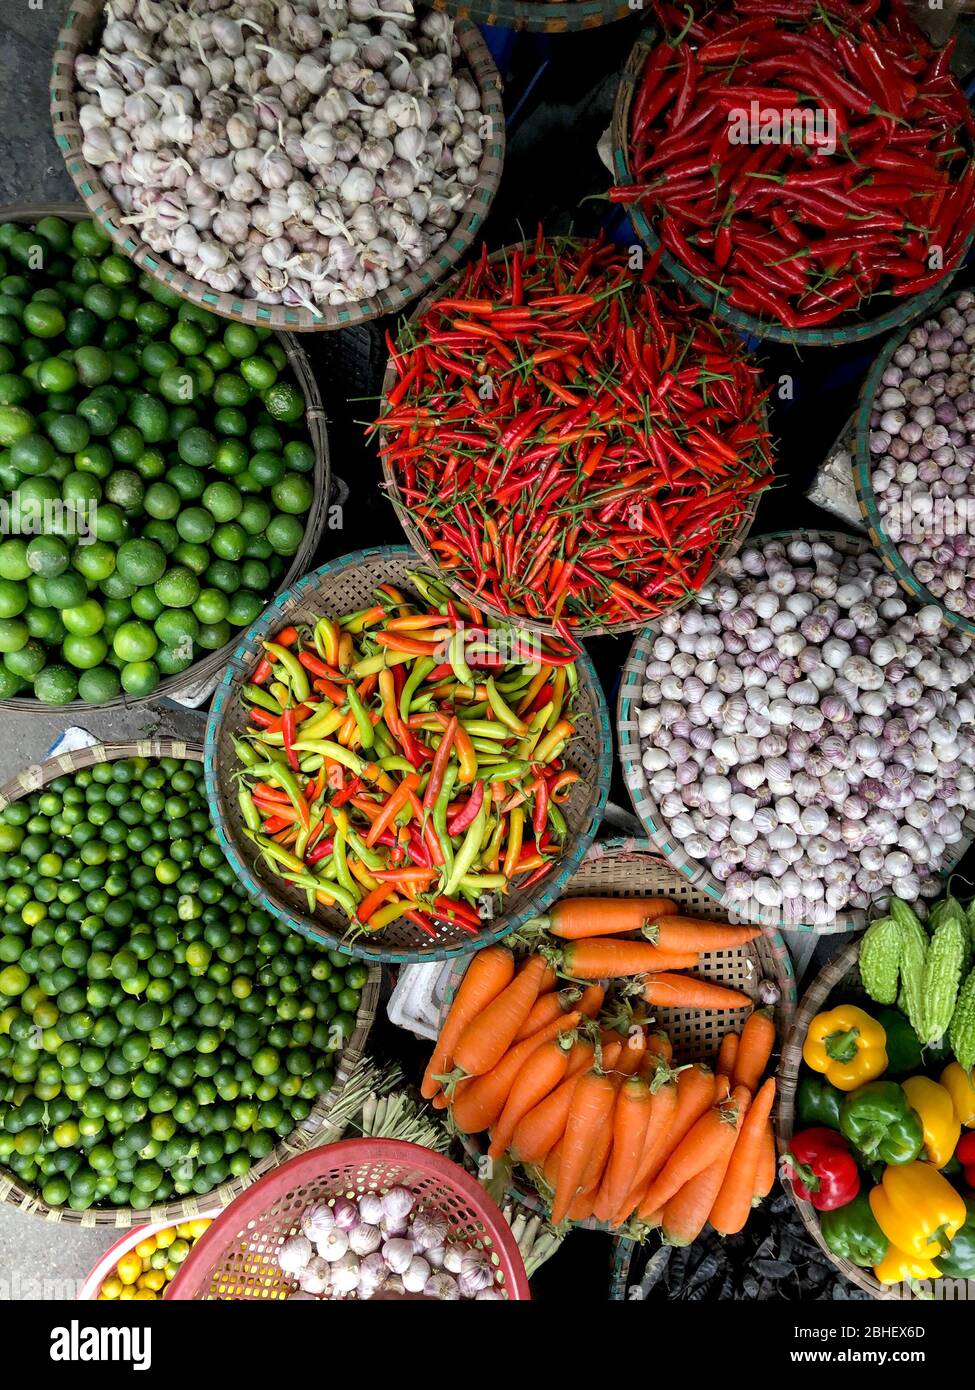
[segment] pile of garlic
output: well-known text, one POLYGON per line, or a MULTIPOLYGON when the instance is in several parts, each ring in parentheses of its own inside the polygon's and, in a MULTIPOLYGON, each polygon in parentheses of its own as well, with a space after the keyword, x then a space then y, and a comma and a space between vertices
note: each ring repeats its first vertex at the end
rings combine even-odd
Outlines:
POLYGON ((83 156, 95 168, 144 242, 214 290, 321 313, 318 306, 365 300, 394 285, 425 263, 454 227, 476 184, 487 128, 477 85, 464 64, 451 17, 432 11, 417 16, 409 0, 109 0, 97 53, 80 55, 75 62, 83 156))
POLYGON ((301 1214, 301 1232, 288 1238, 277 1253, 281 1271, 297 1280, 297 1288, 288 1299, 332 1299, 354 1295, 365 1300, 379 1294, 420 1294, 443 1301, 501 1299, 491 1262, 482 1251, 451 1240, 447 1218, 437 1210, 417 1206, 414 1195, 406 1187, 393 1186, 384 1193, 369 1191, 355 1201, 343 1196, 314 1203, 301 1214))

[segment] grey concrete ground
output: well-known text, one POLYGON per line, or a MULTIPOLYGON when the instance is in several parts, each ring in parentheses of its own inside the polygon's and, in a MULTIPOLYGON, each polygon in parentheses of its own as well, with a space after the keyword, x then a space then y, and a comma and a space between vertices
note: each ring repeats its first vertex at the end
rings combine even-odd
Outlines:
MULTIPOLYGON (((67 6, 64 0, 0 0, 0 204, 76 199, 76 195, 51 134, 48 112, 48 81, 56 35, 67 6)), ((120 1234, 110 1227, 86 1228, 61 1224, 54 1226, 0 1203, 0 1300, 70 1296, 100 1255, 120 1234)), ((81 723, 95 736, 106 741, 119 741, 156 733, 198 737, 202 719, 165 704, 85 716, 81 723)), ((0 784, 28 764, 41 759, 69 721, 63 714, 13 715, 0 713, 0 784)))

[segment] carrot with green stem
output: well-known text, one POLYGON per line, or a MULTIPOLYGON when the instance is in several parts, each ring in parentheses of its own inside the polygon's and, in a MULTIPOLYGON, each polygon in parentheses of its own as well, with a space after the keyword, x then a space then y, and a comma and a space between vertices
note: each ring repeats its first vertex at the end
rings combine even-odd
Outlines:
POLYGON ((461 982, 425 1071, 421 1085, 421 1096, 431 1100, 441 1088, 439 1076, 448 1072, 452 1064, 452 1050, 464 1029, 513 980, 515 967, 513 954, 505 947, 494 945, 476 954, 461 982))
POLYGON ((616 1096, 616 1088, 611 1077, 601 1071, 594 1069, 581 1075, 574 1090, 567 1120, 551 1214, 552 1223, 557 1225, 565 1217, 572 1202, 580 1190, 588 1161, 593 1152, 600 1133, 609 1119, 616 1096))
POLYGON ((730 1077, 734 1071, 735 1061, 739 1046, 739 1035, 734 1032, 729 1032, 723 1037, 715 1065, 716 1074, 730 1077))
POLYGON ((724 1010, 751 1008, 753 1000, 746 994, 701 978, 670 973, 650 974, 640 990, 645 1001, 658 1007, 724 1010))
POLYGON ((554 1018, 574 1009, 579 1010, 579 1005, 583 991, 578 987, 568 987, 561 990, 540 994, 512 1041, 517 1042, 539 1030, 554 1018))
POLYGON ((740 1043, 733 1073, 733 1085, 745 1085, 755 1095, 770 1059, 775 1042, 775 1029, 771 1009, 760 1009, 752 1012, 746 1021, 742 1030, 740 1043))
POLYGON ((606 1220, 610 1219, 625 1199, 637 1173, 637 1169, 644 1152, 646 1137, 654 1105, 654 1097, 647 1083, 640 1077, 630 1077, 622 1084, 613 1115, 612 1153, 606 1183, 606 1220))
POLYGON ((521 1162, 528 1164, 542 1164, 548 1154, 564 1133, 574 1088, 580 1072, 591 1067, 595 1056, 593 1044, 580 1040, 573 1047, 568 1059, 564 1078, 556 1088, 522 1117, 515 1127, 509 1150, 521 1162))
MULTIPOLYGON (((660 1223, 665 1241, 670 1245, 687 1246, 695 1240, 708 1222, 716 1197, 721 1190, 734 1152, 733 1148, 706 1167, 680 1189, 664 1206, 660 1213, 660 1223)), ((735 1122, 740 1142, 744 1110, 740 1108, 735 1122)))
POLYGON ((529 957, 510 983, 475 1016, 470 1019, 453 1048, 453 1066, 461 1075, 480 1076, 490 1071, 507 1051, 534 1004, 549 970, 548 963, 541 955, 529 957))
POLYGON ((454 1124, 461 1133, 477 1133, 491 1128, 498 1120, 519 1071, 531 1054, 559 1033, 571 1031, 580 1021, 580 1016, 575 1012, 554 1019, 537 1033, 515 1045, 487 1072, 473 1078, 457 1095, 451 1111, 454 1124))
POLYGON ((697 1121, 673 1150, 658 1174, 644 1194, 638 1213, 639 1217, 649 1216, 661 1208, 688 1182, 709 1165, 730 1154, 736 1140, 742 1106, 750 1097, 744 1087, 735 1089, 730 1099, 719 1106, 711 1106, 697 1121))
POLYGON ((664 952, 644 941, 635 941, 619 938, 584 938, 572 941, 561 950, 561 973, 572 979, 590 980, 640 975, 653 971, 669 971, 693 967, 699 962, 697 952, 687 952, 680 954, 664 952))
POLYGON ((761 1144, 752 1201, 754 1205, 758 1205, 768 1196, 774 1185, 777 1168, 777 1159, 774 1129, 770 1119, 765 1126, 761 1144))
POLYGON ((648 1079, 651 1096, 651 1111, 643 1149, 628 1192, 612 1215, 611 1224, 619 1227, 639 1205, 644 1192, 659 1170, 676 1139, 674 1135, 682 1135, 711 1104, 713 1095, 713 1077, 709 1070, 701 1066, 691 1066, 677 1074, 667 1066, 659 1065, 648 1079))
POLYGON ((528 1112, 554 1090, 563 1079, 568 1065, 569 1053, 575 1040, 573 1034, 561 1034, 532 1052, 517 1073, 498 1119, 493 1128, 488 1153, 490 1158, 499 1158, 508 1150, 516 1125, 528 1112))
POLYGON ((665 915, 656 919, 644 932, 647 939, 663 951, 678 953, 693 951, 703 953, 739 948, 762 934, 759 927, 734 926, 686 917, 665 915))
MULTIPOLYGON (((745 1117, 722 1184, 710 1214, 711 1224, 720 1235, 736 1234, 744 1227, 751 1211, 763 1141, 775 1096, 775 1079, 770 1077, 758 1091, 745 1117)), ((743 1086, 736 1089, 736 1096, 748 1089, 743 1086)))
POLYGON ((564 940, 639 932, 662 916, 676 912, 677 904, 668 898, 625 898, 572 897, 561 899, 547 916, 529 920, 525 929, 535 928, 546 930, 552 935, 564 940))

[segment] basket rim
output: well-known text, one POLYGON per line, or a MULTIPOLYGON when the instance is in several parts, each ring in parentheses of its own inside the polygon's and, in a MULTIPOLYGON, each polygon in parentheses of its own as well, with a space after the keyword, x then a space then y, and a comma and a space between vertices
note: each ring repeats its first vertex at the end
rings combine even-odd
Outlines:
MULTIPOLYGON (((525 615, 507 613, 443 568, 413 520, 386 452, 381 449, 387 437, 381 419, 378 428, 384 492, 395 512, 408 542, 424 564, 432 568, 458 597, 507 625, 544 637, 561 637, 552 623, 525 615)), ((727 542, 714 564, 715 571, 726 560, 735 555, 749 537, 763 492, 749 494, 737 531, 727 542)), ((635 619, 613 624, 593 624, 566 619, 570 633, 580 643, 588 638, 629 634, 641 629, 644 620, 635 619)), ((427 294, 411 310, 397 329, 398 335, 406 325, 413 326, 440 298, 449 297, 460 281, 467 267, 461 267, 427 294)), ((387 361, 381 386, 380 410, 384 407, 387 395, 399 378, 395 366, 395 353, 387 361)), ((527 247, 530 239, 526 238, 523 242, 509 243, 490 254, 489 263, 505 259, 519 247, 527 247)), ((678 610, 693 599, 694 593, 688 592, 664 610, 669 613, 678 610)), ((598 238, 572 238, 581 242, 595 242, 598 238)), ((764 421, 769 422, 764 402, 761 407, 764 421)))
MULTIPOLYGON (((715 316, 732 327, 755 337, 801 346, 837 346, 866 341, 896 328, 929 308, 942 295, 962 266, 975 238, 975 230, 969 233, 955 266, 935 285, 903 300, 901 304, 877 318, 839 327, 800 328, 794 329, 725 304, 722 296, 710 291, 665 248, 638 203, 632 203, 626 210, 637 234, 652 254, 657 255, 666 271, 715 316)), ((630 107, 636 82, 654 43, 644 34, 635 44, 621 74, 614 103, 612 122, 613 140, 613 178, 616 187, 634 183, 629 166, 628 132, 630 107)))
POLYGON ((268 1205, 285 1191, 311 1179, 324 1166, 335 1166, 342 1161, 348 1166, 385 1159, 389 1165, 409 1166, 437 1178, 460 1193, 477 1216, 500 1259, 505 1287, 512 1301, 530 1301, 531 1295, 524 1263, 510 1227, 488 1192, 456 1162, 419 1144, 398 1140, 364 1137, 318 1147, 295 1156, 240 1194, 224 1209, 190 1251, 168 1288, 171 1301, 189 1301, 204 1288, 208 1275, 201 1267, 211 1246, 226 1250, 235 1234, 258 1220, 268 1205), (276 1193, 267 1192, 271 1176, 276 1193), (287 1189, 281 1181, 286 1172, 289 1180, 287 1189))
POLYGON ((222 851, 246 889, 268 910, 304 936, 313 930, 313 939, 327 944, 329 948, 357 958, 396 964, 421 963, 469 955, 504 938, 556 899, 594 840, 607 801, 612 773, 612 736, 607 701, 589 655, 582 650, 574 659, 593 694, 599 751, 586 827, 576 833, 576 846, 564 854, 554 871, 539 883, 530 905, 513 914, 502 914, 475 937, 449 947, 432 940, 426 949, 388 948, 363 936, 351 943, 326 924, 295 909, 291 904, 279 906, 273 886, 258 879, 229 835, 220 808, 224 800, 218 745, 219 732, 250 659, 247 648, 280 621, 286 602, 349 568, 367 568, 372 560, 393 557, 416 560, 415 553, 406 545, 377 547, 354 551, 310 571, 281 596, 242 634, 215 691, 207 724, 204 751, 204 768, 213 821, 222 851))
POLYGON ((517 31, 550 33, 579 32, 599 27, 631 17, 635 9, 625 0, 566 0, 561 3, 545 3, 538 0, 432 0, 433 8, 491 27, 504 27, 517 31))
MULTIPOLYGON (((780 1038, 782 1054, 791 1035, 797 1003, 796 979, 790 951, 777 927, 758 923, 775 965, 775 981, 780 989, 780 999, 774 1006, 777 1042, 780 1038)), ((654 861, 666 872, 677 875, 677 871, 667 862, 651 838, 637 836, 619 836, 594 842, 586 853, 584 863, 626 855, 638 855, 654 861)), ((531 1210, 545 1214, 544 1204, 532 1184, 520 1174, 520 1165, 514 1163, 507 1190, 531 1210)), ((456 962, 447 980, 440 1014, 441 1025, 463 976, 463 962, 456 962)), ((581 1222, 571 1222, 573 1227, 604 1232, 623 1242, 629 1239, 616 1229, 591 1217, 581 1222)), ((477 1135, 459 1135, 460 1140, 467 1154, 476 1162, 482 1160, 484 1151, 477 1145, 477 1135)))
POLYGON ((233 321, 261 324, 296 334, 334 331, 398 312, 456 265, 468 252, 488 216, 502 176, 506 140, 501 78, 489 49, 476 25, 464 19, 455 20, 455 31, 467 67, 481 94, 482 114, 492 120, 492 135, 484 146, 476 180, 460 214, 444 242, 415 272, 367 300, 349 301, 341 306, 321 305, 317 318, 309 309, 259 303, 254 297, 215 291, 151 248, 124 225, 124 216, 109 189, 83 155, 74 67, 74 57, 87 49, 80 30, 83 20, 97 25, 105 0, 76 0, 56 38, 49 88, 49 111, 54 139, 81 198, 123 254, 177 294, 233 321))
MULTIPOLYGON (((869 535, 889 572, 893 574, 913 600, 923 605, 936 607, 941 613, 943 623, 967 636, 975 637, 975 619, 952 612, 915 575, 900 553, 899 546, 887 536, 872 483, 871 456, 869 449, 870 419, 874 400, 881 386, 882 375, 914 324, 913 320, 900 326, 905 331, 892 334, 875 360, 861 388, 855 413, 853 482, 857 501, 869 535)), ((964 285, 952 284, 946 293, 916 316, 920 318, 936 314, 951 303, 956 296, 966 290, 964 285)))
MULTIPOLYGON (((350 1071, 361 1058, 376 1014, 382 977, 381 967, 370 962, 368 979, 363 989, 352 1035, 339 1055, 330 1091, 316 1097, 309 1116, 278 1142, 266 1157, 255 1161, 247 1172, 215 1187, 207 1194, 186 1196, 139 1210, 129 1207, 94 1205, 80 1212, 67 1206, 53 1207, 44 1201, 38 1188, 27 1185, 11 1171, 0 1164, 0 1202, 55 1223, 85 1227, 113 1226, 120 1230, 152 1224, 169 1225, 182 1220, 200 1218, 222 1207, 284 1161, 297 1144, 302 1149, 319 1142, 319 1136, 328 1131, 330 1112, 343 1093, 350 1071)), ((29 765, 0 787, 0 810, 58 777, 89 766, 131 757, 172 757, 203 762, 204 750, 200 743, 155 735, 141 740, 97 743, 29 765)))
POLYGON ((791 1197, 806 1231, 842 1275, 878 1300, 895 1300, 911 1297, 898 1292, 900 1285, 882 1285, 868 1270, 834 1254, 825 1243, 812 1203, 801 1200, 795 1192, 791 1178, 780 1162, 787 1151, 794 1132, 794 1106, 802 1059, 802 1048, 809 1021, 826 1001, 833 989, 841 983, 857 965, 859 957, 859 941, 852 941, 820 969, 805 991, 783 1048, 776 1076, 775 1134, 779 1160, 779 1176, 782 1187, 791 1197))
MULTIPOLYGON (((120 1256, 153 1233, 166 1229, 173 1222, 148 1222, 141 1225, 129 1227, 102 1253, 85 1278, 78 1293, 78 1301, 95 1301, 102 1285, 120 1256)), ((219 1207, 201 1213, 194 1220, 213 1220, 218 1215, 219 1207)), ((164 1288, 162 1298, 166 1298, 168 1292, 164 1288)))
MULTIPOLYGON (((294 334, 274 330, 288 358, 288 367, 305 397, 304 421, 315 455, 313 496, 302 541, 280 583, 278 593, 296 581, 316 550, 325 527, 331 490, 331 464, 326 413, 314 370, 306 352, 294 334)), ((224 665, 237 643, 233 636, 224 646, 201 657, 182 672, 162 678, 150 694, 143 696, 120 695, 99 704, 76 700, 55 706, 22 695, 0 700, 0 710, 29 714, 50 714, 54 711, 78 715, 93 711, 136 708, 161 699, 176 697, 195 683, 211 679, 224 665)), ((0 221, 33 222, 44 216, 55 216, 67 221, 89 221, 92 216, 82 203, 49 202, 0 205, 0 221)))
MULTIPOLYGON (((616 729, 619 760, 634 811, 649 837, 682 875, 713 898, 728 912, 734 905, 725 903, 723 890, 706 865, 693 861, 670 838, 665 819, 648 791, 641 784, 641 750, 636 718, 651 643, 657 635, 657 623, 649 623, 636 637, 622 668, 616 706, 616 729)), ((802 528, 796 530, 778 531, 749 536, 742 548, 754 547, 771 540, 794 540, 825 541, 844 553, 863 553, 873 548, 868 538, 837 531, 802 528)), ((772 925, 783 931, 810 933, 820 936, 861 930, 866 924, 866 912, 855 909, 824 924, 785 922, 770 908, 768 922, 763 918, 760 925, 772 925)), ((960 842, 956 853, 939 873, 944 876, 954 871, 972 843, 974 835, 970 834, 960 842)))

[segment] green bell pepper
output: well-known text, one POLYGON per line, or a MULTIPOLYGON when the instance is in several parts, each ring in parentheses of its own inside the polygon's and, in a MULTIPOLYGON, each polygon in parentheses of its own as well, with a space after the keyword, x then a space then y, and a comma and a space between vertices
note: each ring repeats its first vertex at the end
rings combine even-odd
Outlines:
POLYGON ((917 1159, 923 1146, 924 1137, 921 1119, 911 1106, 901 1086, 893 1081, 875 1080, 849 1093, 842 1104, 840 1114, 840 1131, 867 1160, 879 1160, 889 1165, 908 1163, 917 1159))
POLYGON ((797 1094, 797 1110, 799 1126, 804 1127, 824 1126, 836 1130, 840 1129, 840 1110, 845 1095, 823 1078, 815 1076, 804 1076, 800 1082, 797 1094))
POLYGON ((967 1220, 955 1234, 945 1255, 937 1257, 936 1263, 944 1276, 962 1279, 970 1279, 975 1277, 975 1209, 969 1204, 967 1220))
POLYGON ((886 1049, 888 1056, 887 1075, 893 1077, 909 1076, 923 1069, 921 1046, 916 1035, 907 1018, 897 1008, 886 1008, 876 1014, 877 1021, 883 1026, 886 1034, 886 1049))
POLYGON ((872 1212, 867 1194, 862 1192, 846 1205, 820 1214, 820 1229, 824 1242, 832 1253, 862 1267, 871 1267, 880 1263, 887 1254, 889 1243, 872 1212))

